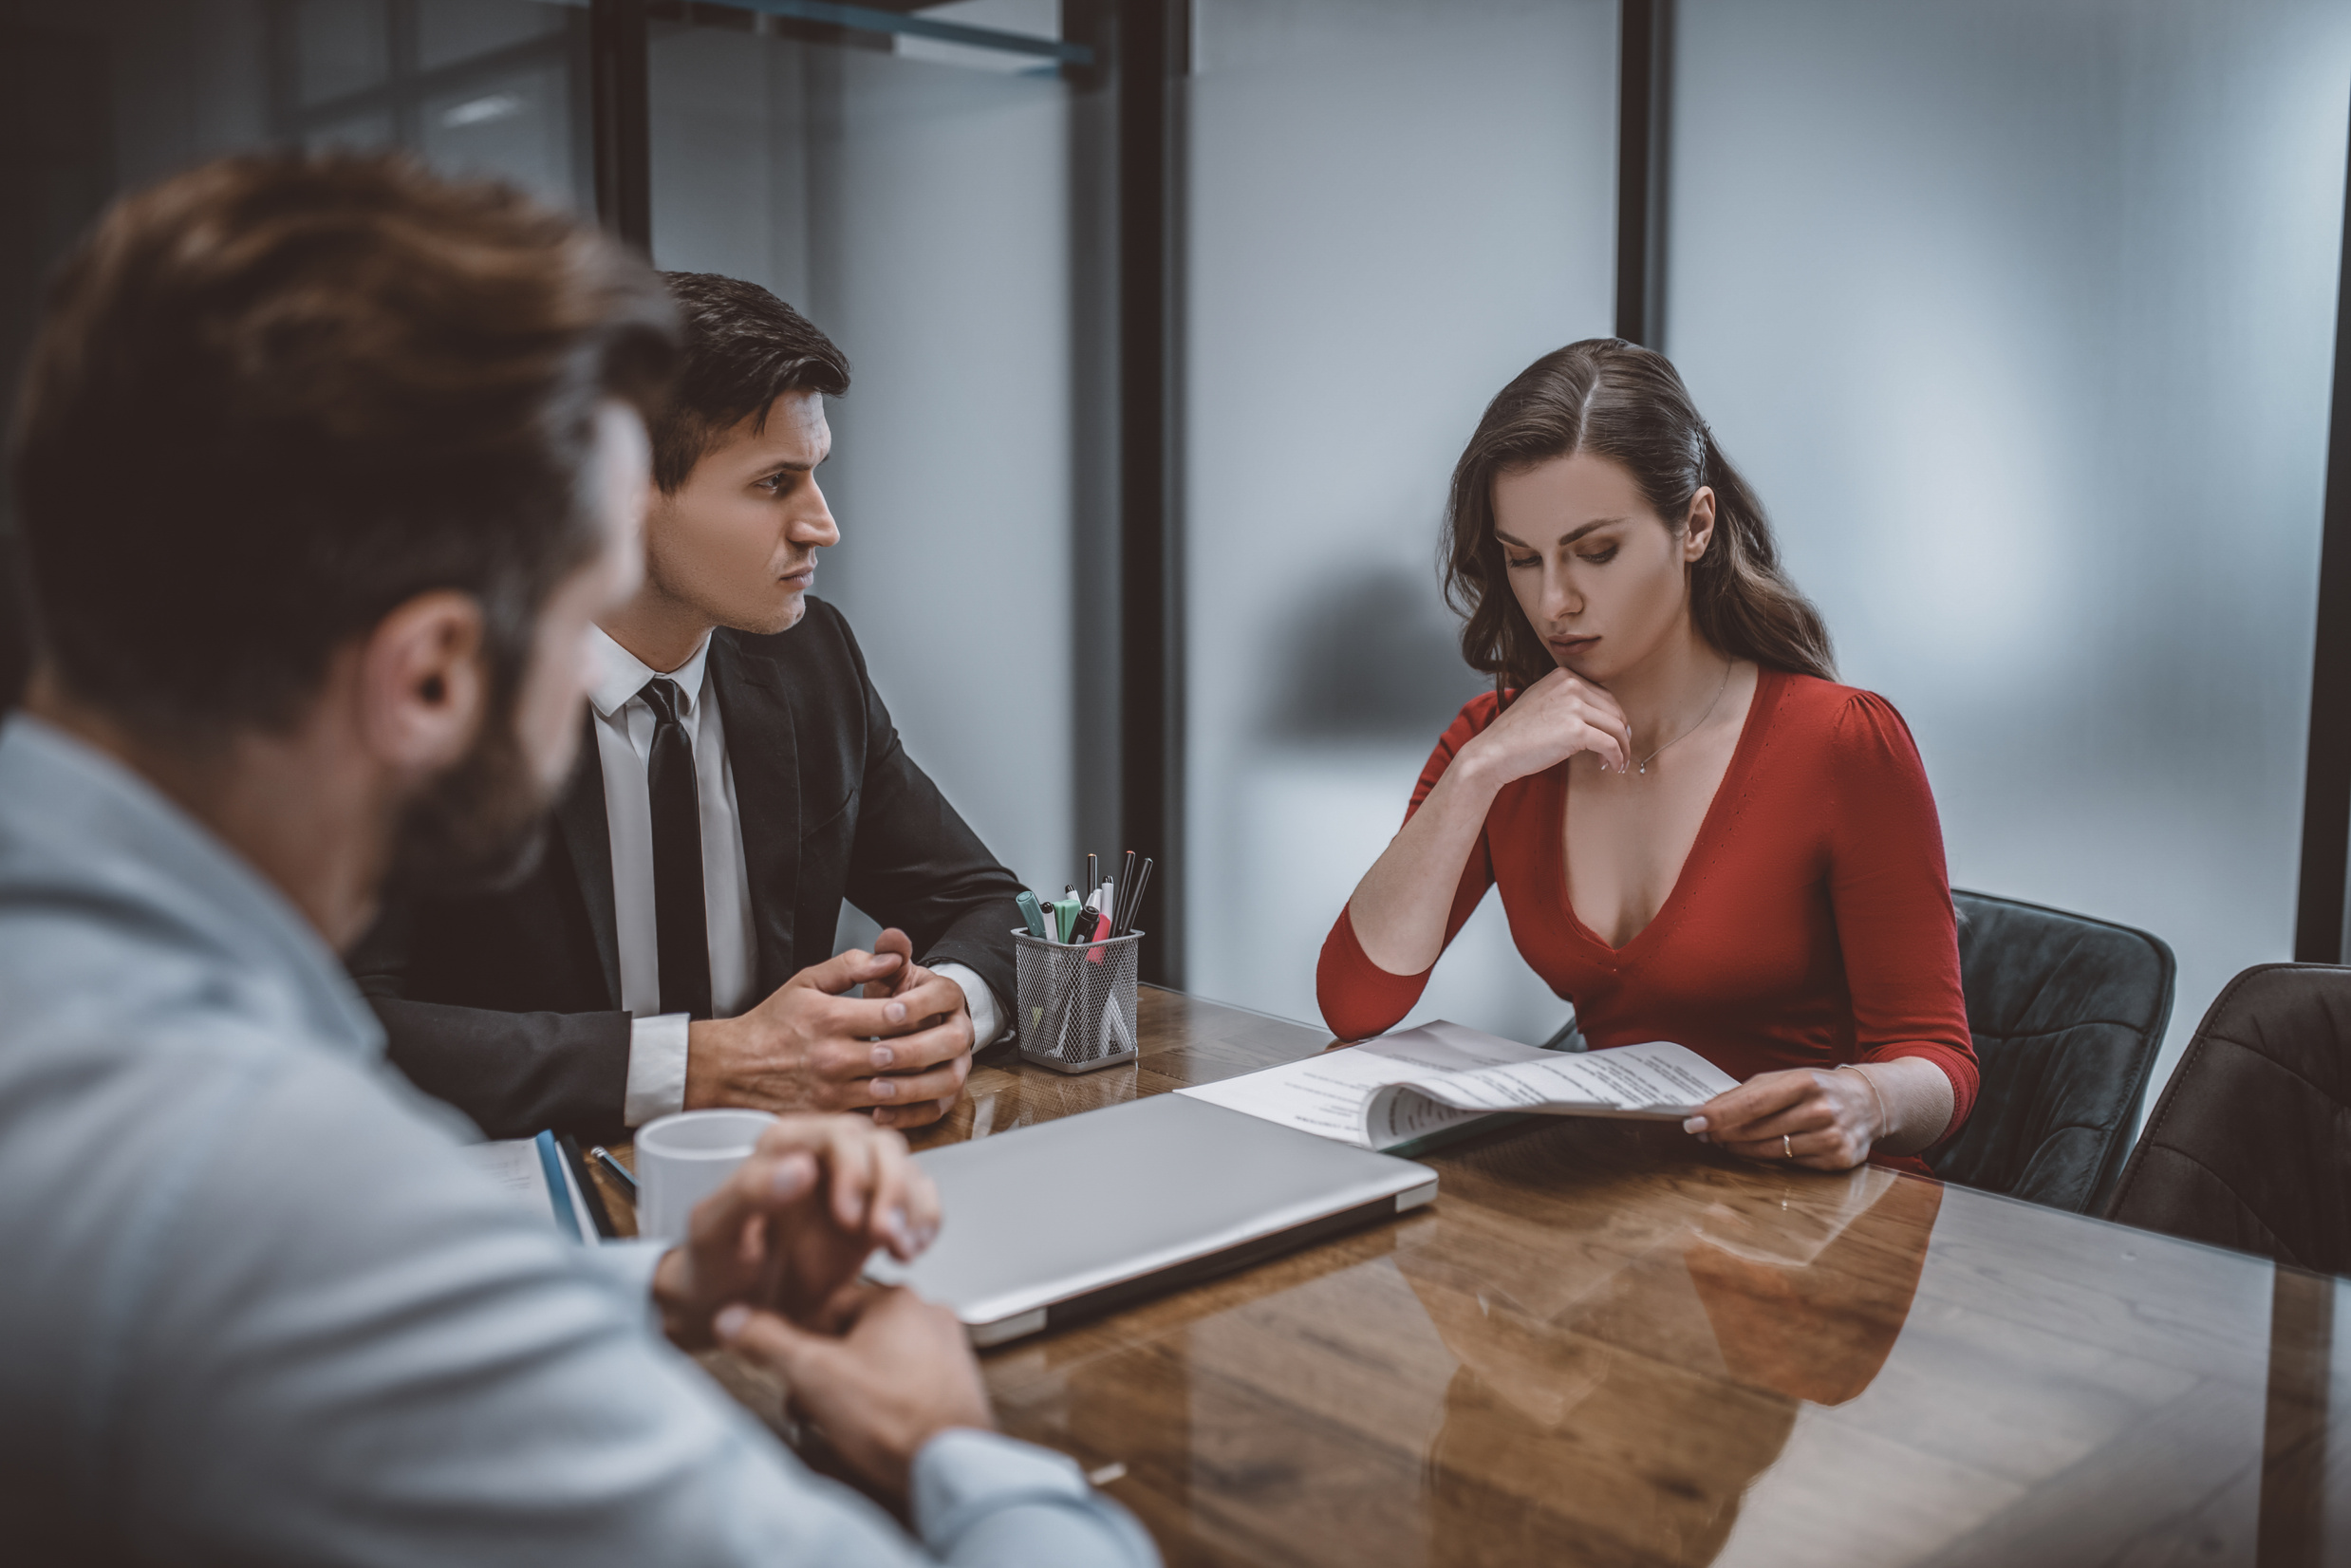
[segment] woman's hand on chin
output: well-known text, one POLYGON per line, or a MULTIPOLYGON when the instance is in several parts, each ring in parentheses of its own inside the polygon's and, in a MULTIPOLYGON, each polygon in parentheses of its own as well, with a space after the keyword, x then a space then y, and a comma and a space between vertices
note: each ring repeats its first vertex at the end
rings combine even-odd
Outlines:
POLYGON ((1844 1170, 1866 1162, 1875 1142, 1889 1129, 1881 1126, 1879 1105, 1863 1074, 1831 1070, 1801 1069, 1763 1073, 1711 1099, 1683 1124, 1685 1129, 1739 1156, 1765 1163, 1795 1164, 1823 1170, 1844 1170))
POLYGON ((1544 771, 1580 752, 1594 752, 1605 770, 1627 771, 1633 739, 1622 707, 1607 690, 1558 668, 1523 690, 1462 753, 1497 786, 1544 771))

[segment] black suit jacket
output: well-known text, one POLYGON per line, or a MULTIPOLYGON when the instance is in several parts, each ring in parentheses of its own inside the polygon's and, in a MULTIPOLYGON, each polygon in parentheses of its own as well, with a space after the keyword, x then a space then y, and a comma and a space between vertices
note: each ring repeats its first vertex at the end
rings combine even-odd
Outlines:
MULTIPOLYGON (((905 929, 920 961, 964 963, 989 984, 1008 1023, 1014 1013, 1017 880, 998 862, 904 749, 841 612, 812 596, 798 625, 768 637, 716 630, 708 663, 737 791, 755 929, 754 996, 763 998, 798 970, 830 958, 843 898, 882 924, 905 929)), ((522 1137, 550 1127, 606 1140, 622 1131, 631 1017, 622 1010, 609 839, 592 714, 577 763, 556 809, 553 840, 535 870, 515 887, 490 895, 394 904, 351 957, 351 969, 388 1033, 390 1059, 419 1087, 467 1112, 490 1137, 522 1137)))

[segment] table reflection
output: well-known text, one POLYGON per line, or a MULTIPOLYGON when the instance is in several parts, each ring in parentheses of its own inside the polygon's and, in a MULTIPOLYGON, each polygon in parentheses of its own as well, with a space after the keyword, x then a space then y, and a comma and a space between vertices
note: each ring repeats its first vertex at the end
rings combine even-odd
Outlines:
MULTIPOLYGON (((2052 1568, 2121 1561, 2309 1564, 2351 1561, 2351 1316, 2333 1284, 2244 1256, 1878 1171, 1831 1176, 1730 1160, 1666 1124, 1531 1117, 1426 1153, 1444 1184, 1432 1207, 983 1357, 1004 1429, 1068 1450, 1146 1521, 1172 1566, 1471 1562, 2052 1568)), ((1089 1078, 980 1067, 957 1115, 918 1145, 979 1135, 1315 1054, 1320 1033, 1146 987, 1144 1059, 1089 1078)))
POLYGON ((1458 1366, 1445 1392, 1442 1421, 1425 1466, 1429 1560, 1447 1564, 1613 1559, 1676 1564, 1711 1563, 1728 1537, 1746 1488, 1780 1458, 1801 1404, 1839 1405, 1862 1393, 1882 1368, 1908 1317, 1943 1194, 1939 1186, 1864 1169, 1832 1192, 1809 1173, 1782 1173, 1771 1186, 1703 1207, 1680 1235, 1608 1271, 1561 1269, 1556 1257, 1460 1247, 1444 1232, 1395 1259, 1458 1366), (1608 1537, 1619 1551, 1595 1550, 1608 1537))

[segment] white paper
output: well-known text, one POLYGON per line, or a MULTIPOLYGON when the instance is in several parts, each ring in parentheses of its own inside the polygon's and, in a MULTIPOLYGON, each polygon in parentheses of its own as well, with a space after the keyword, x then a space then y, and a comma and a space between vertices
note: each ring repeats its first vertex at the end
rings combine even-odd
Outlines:
MULTIPOLYGON (((531 1212, 560 1227, 558 1204, 549 1190, 544 1166, 535 1139, 488 1141, 464 1147, 463 1153, 500 1186, 528 1206, 531 1212)), ((564 1204, 571 1209, 581 1240, 593 1245, 601 1239, 566 1162, 564 1204)))
POLYGON ((1177 1092, 1315 1134, 1371 1148, 1385 1148, 1500 1111, 1678 1119, 1735 1081, 1684 1047, 1661 1041, 1578 1055, 1548 1052, 1443 1021, 1220 1082, 1177 1092))
POLYGON ((543 1167, 533 1139, 492 1141, 465 1146, 464 1153, 471 1160, 503 1188, 531 1203, 533 1213, 553 1214, 543 1167))
POLYGON ((1541 1056, 1467 1072, 1413 1075, 1376 1091, 1362 1110, 1365 1141, 1382 1148, 1471 1115, 1508 1111, 1679 1120, 1737 1082, 1678 1043, 1655 1041, 1580 1054, 1542 1053, 1541 1056))
MULTIPOLYGON (((1443 1021, 1220 1082, 1188 1088, 1176 1092, 1299 1129, 1348 1142, 1365 1144, 1363 1117, 1367 1102, 1379 1088, 1432 1073, 1474 1070, 1552 1054, 1443 1021)), ((1431 1128, 1483 1112, 1448 1113, 1432 1107, 1438 1112, 1431 1128)))

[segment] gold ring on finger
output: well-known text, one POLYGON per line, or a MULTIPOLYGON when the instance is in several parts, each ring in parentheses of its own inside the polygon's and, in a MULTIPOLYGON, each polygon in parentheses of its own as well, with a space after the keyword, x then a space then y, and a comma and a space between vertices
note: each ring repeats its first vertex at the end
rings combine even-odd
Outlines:
POLYGON ((1782 1142, 1784 1157, 1792 1161, 1793 1157, 1792 1143, 1792 1135, 1783 1132, 1782 1142))

